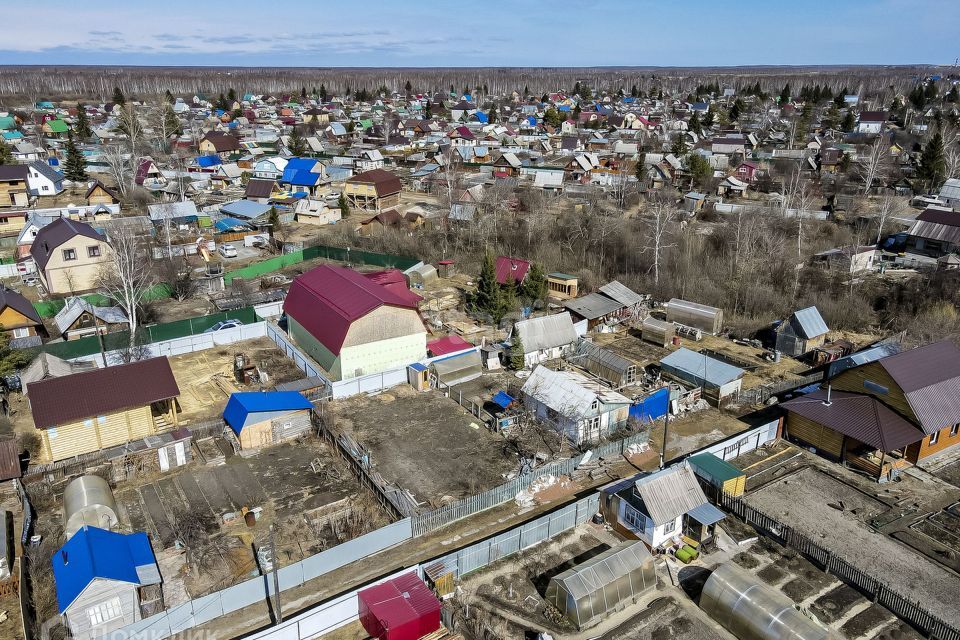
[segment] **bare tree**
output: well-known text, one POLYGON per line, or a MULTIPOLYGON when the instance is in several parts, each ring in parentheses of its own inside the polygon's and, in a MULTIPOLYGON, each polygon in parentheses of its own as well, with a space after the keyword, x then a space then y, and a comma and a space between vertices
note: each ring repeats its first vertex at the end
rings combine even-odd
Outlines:
POLYGON ((899 203, 894 197, 887 195, 881 201, 877 213, 876 218, 878 226, 877 237, 876 243, 879 244, 883 235, 883 231, 890 216, 897 211, 899 207, 899 203))
POLYGON ((882 136, 878 136, 866 153, 858 156, 857 162, 859 166, 861 175, 864 182, 864 194, 868 194, 870 190, 875 182, 884 178, 888 163, 889 150, 882 136))
POLYGON ((130 349, 135 348, 135 336, 138 323, 138 311, 149 289, 157 283, 155 272, 151 267, 151 260, 146 246, 129 227, 121 227, 109 234, 110 249, 107 254, 107 259, 101 266, 96 278, 97 285, 101 288, 121 306, 127 314, 130 337, 130 349))
POLYGON ((648 236, 648 244, 642 249, 643 253, 652 253, 653 257, 652 269, 654 274, 654 286, 659 288, 660 280, 660 269, 664 251, 676 245, 665 243, 671 229, 676 213, 671 204, 660 200, 652 203, 648 210, 653 223, 648 236))
POLYGON ((107 166, 108 172, 113 179, 121 196, 125 196, 129 193, 133 182, 132 177, 133 173, 131 165, 131 155, 123 150, 119 145, 108 145, 103 147, 102 153, 102 157, 107 166))

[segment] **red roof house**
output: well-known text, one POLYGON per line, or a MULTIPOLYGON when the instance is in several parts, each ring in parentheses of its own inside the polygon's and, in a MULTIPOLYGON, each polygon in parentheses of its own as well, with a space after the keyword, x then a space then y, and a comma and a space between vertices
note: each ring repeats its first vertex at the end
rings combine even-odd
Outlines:
POLYGON ((526 276, 530 266, 529 261, 503 256, 497 256, 495 264, 497 282, 502 285, 506 284, 509 282, 522 283, 526 276))
POLYGON ((440 613, 441 605, 438 599, 415 573, 411 572, 358 592, 359 610, 361 624, 369 635, 377 640, 418 640, 424 636, 432 633, 440 628, 440 613))

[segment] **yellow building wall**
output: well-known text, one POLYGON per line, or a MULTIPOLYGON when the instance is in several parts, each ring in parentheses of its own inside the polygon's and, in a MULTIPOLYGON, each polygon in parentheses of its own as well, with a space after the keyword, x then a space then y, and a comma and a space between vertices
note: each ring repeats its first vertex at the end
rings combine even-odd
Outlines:
POLYGON ((108 260, 108 253, 111 249, 107 243, 84 236, 75 236, 58 247, 53 252, 42 274, 44 283, 50 293, 59 294, 67 294, 90 290, 96 288, 96 280, 101 264, 108 260), (67 261, 63 260, 63 252, 68 249, 76 250, 76 260, 67 261), (101 255, 97 257, 88 257, 88 247, 99 245, 101 255))
POLYGON ((871 363, 862 366, 847 370, 836 377, 832 382, 832 387, 838 390, 871 395, 904 416, 918 424, 919 423, 902 390, 899 386, 879 363, 871 363), (866 381, 886 388, 888 393, 881 393, 865 385, 866 381))
POLYGON ((62 425, 41 431, 43 450, 49 463, 115 446, 154 434, 156 430, 150 407, 144 406, 62 425))
MULTIPOLYGON (((24 327, 35 328, 35 323, 27 317, 10 307, 6 307, 0 314, 0 329, 7 330, 24 327)), ((31 331, 32 336, 36 331, 31 331)))
POLYGON ((346 378, 380 372, 404 366, 426 357, 426 331, 418 313, 412 309, 382 306, 352 324, 342 346, 339 359, 342 376, 346 378))
POLYGON ((244 427, 240 434, 239 440, 242 449, 255 449, 268 446, 273 443, 272 428, 272 422, 269 420, 263 422, 254 424, 244 427))

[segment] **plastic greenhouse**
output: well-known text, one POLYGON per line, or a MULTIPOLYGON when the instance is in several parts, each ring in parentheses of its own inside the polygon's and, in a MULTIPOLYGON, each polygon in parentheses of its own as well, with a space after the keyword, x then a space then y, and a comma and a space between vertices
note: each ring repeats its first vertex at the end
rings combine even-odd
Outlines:
POLYGON ((702 609, 740 640, 834 640, 836 636, 828 629, 807 617, 795 608, 794 604, 787 596, 761 583, 752 575, 731 562, 717 568, 708 578, 701 594, 700 605, 702 609))
POLYGON ((608 612, 625 606, 656 586, 657 577, 653 558, 643 543, 636 541, 620 545, 605 552, 552 578, 547 587, 546 600, 556 608, 581 630, 597 622, 608 612))

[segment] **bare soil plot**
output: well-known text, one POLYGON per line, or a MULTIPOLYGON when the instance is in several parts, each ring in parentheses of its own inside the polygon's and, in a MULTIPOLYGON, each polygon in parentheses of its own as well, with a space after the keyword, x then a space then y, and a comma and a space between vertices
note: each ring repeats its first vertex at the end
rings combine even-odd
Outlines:
POLYGON ((956 594, 960 588, 960 577, 934 562, 868 526, 865 522, 888 508, 880 501, 814 468, 806 468, 799 472, 773 482, 748 495, 747 502, 801 532, 848 562, 875 576, 883 577, 888 588, 923 602, 950 624, 960 624, 960 611, 956 606, 956 594), (843 510, 831 507, 842 503, 843 510))
POLYGON ((483 424, 452 400, 435 391, 418 393, 408 386, 400 386, 373 396, 361 396, 330 402, 327 415, 335 429, 346 432, 370 451, 374 467, 387 481, 394 482, 413 493, 419 501, 437 505, 446 500, 456 499, 488 489, 504 482, 504 474, 513 471, 518 463, 515 457, 506 452, 503 438, 487 429, 483 424))

